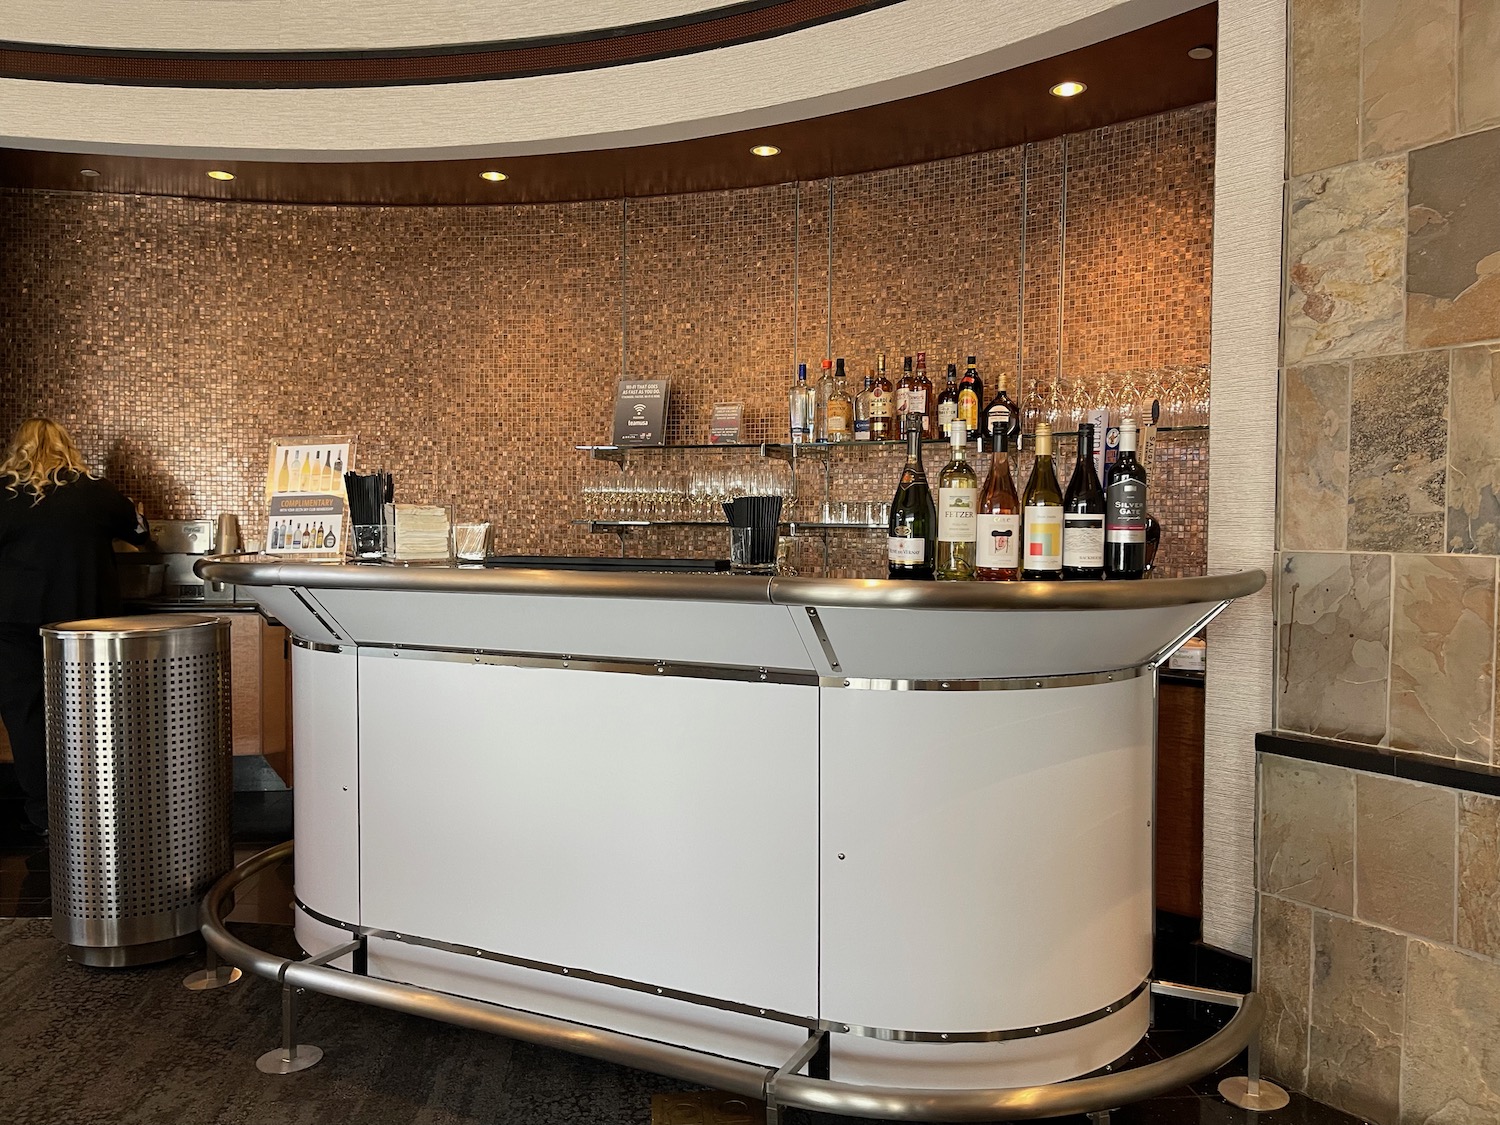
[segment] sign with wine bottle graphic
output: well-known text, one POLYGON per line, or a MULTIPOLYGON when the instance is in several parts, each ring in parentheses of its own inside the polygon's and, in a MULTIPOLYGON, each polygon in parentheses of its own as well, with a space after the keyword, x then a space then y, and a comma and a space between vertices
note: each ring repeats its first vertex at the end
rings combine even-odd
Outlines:
POLYGON ((347 507, 343 473, 353 471, 354 440, 346 436, 280 438, 272 442, 266 481, 268 520, 265 551, 272 554, 294 556, 305 559, 341 559, 344 554, 344 518, 347 507))

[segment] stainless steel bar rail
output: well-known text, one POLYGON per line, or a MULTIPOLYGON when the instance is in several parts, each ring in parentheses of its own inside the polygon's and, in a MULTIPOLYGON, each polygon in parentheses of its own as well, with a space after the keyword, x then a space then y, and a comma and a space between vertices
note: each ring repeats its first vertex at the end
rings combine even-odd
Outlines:
POLYGON ((322 964, 282 958, 254 948, 231 934, 224 921, 238 886, 292 857, 293 843, 289 841, 245 860, 212 886, 202 902, 200 929, 211 950, 226 962, 290 989, 304 989, 612 1062, 766 1101, 772 1116, 777 1107, 795 1107, 833 1114, 893 1120, 950 1121, 1026 1120, 1083 1113, 1096 1114, 1167 1092, 1210 1073, 1234 1058, 1257 1037, 1263 1018, 1263 1003, 1256 993, 1240 994, 1154 981, 1151 992, 1229 1006, 1237 1009, 1225 1026, 1206 1040, 1174 1056, 1136 1068, 1046 1085, 993 1089, 923 1089, 853 1085, 795 1073, 812 1053, 804 1048, 781 1069, 738 1061, 642 1038, 350 972, 322 964))

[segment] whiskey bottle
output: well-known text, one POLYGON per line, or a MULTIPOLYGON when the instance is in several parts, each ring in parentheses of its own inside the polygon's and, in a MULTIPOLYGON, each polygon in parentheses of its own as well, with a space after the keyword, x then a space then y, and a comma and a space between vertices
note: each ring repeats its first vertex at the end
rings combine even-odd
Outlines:
POLYGON ((997 392, 985 409, 985 429, 992 434, 996 420, 1005 422, 1007 435, 1010 445, 1016 449, 1020 448, 1021 412, 1018 404, 1007 395, 1007 376, 1001 372, 997 377, 997 392))
POLYGON ((988 475, 979 497, 976 520, 977 535, 975 577, 980 580, 1013 581, 1018 578, 1022 517, 1022 508, 1009 463, 1007 430, 1003 423, 997 422, 991 434, 993 454, 988 475))
POLYGON ((912 384, 908 394, 908 414, 921 414, 921 428, 924 440, 937 440, 937 422, 933 386, 926 372, 926 353, 918 351, 916 358, 916 369, 912 384))
POLYGON ((888 577, 894 579, 932 580, 936 530, 935 506, 922 463, 920 425, 912 424, 906 431, 907 457, 891 506, 888 528, 888 577))
MULTIPOLYGON (((955 419, 959 417, 959 392, 956 365, 949 363, 947 367, 945 387, 939 394, 937 401, 937 419, 940 435, 947 440, 955 419)), ((964 438, 967 440, 967 431, 964 438)))
POLYGON ((894 390, 887 376, 885 354, 879 352, 875 379, 871 388, 870 409, 870 438, 875 441, 896 440, 899 436, 896 424, 894 390))
POLYGON ((1023 580, 1060 580, 1062 563, 1063 500, 1053 465, 1052 433, 1049 423, 1037 423, 1035 435, 1035 462, 1023 496, 1023 550, 1021 562, 1021 576, 1023 580))
POLYGON ((832 386, 827 403, 825 437, 828 442, 841 443, 853 440, 854 403, 847 390, 847 386, 844 359, 839 357, 836 362, 832 386))
POLYGON ((907 429, 907 416, 909 412, 909 395, 914 382, 913 357, 905 356, 903 363, 903 372, 895 387, 895 402, 899 436, 904 439, 907 429))
POLYGON ((1082 424, 1079 428, 1077 459, 1064 499, 1063 554, 1062 576, 1066 580, 1098 580, 1103 578, 1105 499, 1095 468, 1093 452, 1094 430, 1092 425, 1082 424))
POLYGON ((978 441, 984 430, 981 425, 982 395, 982 382, 977 371, 975 355, 968 355, 966 362, 966 369, 958 384, 958 403, 959 415, 964 421, 967 431, 967 441, 978 441))
MULTIPOLYGON (((976 553, 978 486, 978 476, 963 455, 966 442, 964 426, 955 418, 949 433, 951 459, 940 474, 937 507, 938 523, 935 563, 935 577, 939 580, 968 580, 974 577, 976 553)), ((956 374, 951 365, 950 373, 956 374)))

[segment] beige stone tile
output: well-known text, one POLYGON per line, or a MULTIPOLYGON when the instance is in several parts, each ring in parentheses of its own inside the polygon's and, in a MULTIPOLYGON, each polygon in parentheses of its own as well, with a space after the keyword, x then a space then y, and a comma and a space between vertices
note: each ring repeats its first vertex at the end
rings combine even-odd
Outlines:
POLYGON ((1288 284, 1283 362, 1292 367, 1310 361, 1384 354, 1401 350, 1404 326, 1404 295, 1402 291, 1406 232, 1406 160, 1400 157, 1347 165, 1295 178, 1290 182, 1287 242, 1288 284))
POLYGON ((1500 123, 1500 0, 1460 0, 1459 75, 1458 99, 1460 130, 1467 132, 1500 123))
POLYGON ((1360 97, 1360 0, 1291 0, 1292 67, 1289 118, 1291 137, 1291 174, 1298 175, 1359 159, 1360 97))
POLYGON ((1392 746, 1486 763, 1491 760, 1491 721, 1493 704, 1495 559, 1491 557, 1398 555, 1395 559, 1389 741, 1392 746))
POLYGON ((1486 346, 1455 350, 1452 354, 1448 440, 1448 476, 1447 549, 1453 552, 1500 553, 1500 347, 1486 346))
POLYGON ((1375 744, 1386 736, 1389 647, 1391 566, 1389 555, 1297 553, 1283 556, 1278 589, 1280 638, 1275 720, 1278 728, 1375 744))
POLYGON ((1404 1017, 1406 936, 1321 912, 1315 913, 1307 1092, 1315 1099, 1379 1122, 1393 1122, 1397 1116, 1404 1017))
POLYGON ((1454 838, 1457 827, 1457 795, 1450 789, 1363 773, 1356 780, 1357 805, 1355 866, 1356 876, 1356 912, 1359 918, 1408 933, 1445 941, 1453 939, 1455 904, 1455 857, 1454 838))
POLYGON ((1312 911, 1307 907, 1267 895, 1260 896, 1259 933, 1256 962, 1257 988, 1267 1007, 1261 1034, 1263 1065, 1268 1074, 1293 1089, 1303 1089, 1306 1081, 1310 979, 1312 911))
POLYGON ((1459 0, 1364 0, 1362 63, 1362 155, 1369 157, 1396 152, 1452 136, 1456 127, 1456 69, 1455 44, 1459 0))
POLYGON ((1349 468, 1349 368, 1347 364, 1324 364, 1289 369, 1284 373, 1280 439, 1282 550, 1344 550, 1347 515, 1349 468))
POLYGON ((1349 549, 1414 552, 1440 552, 1443 548, 1445 521, 1445 488, 1449 360, 1446 352, 1430 352, 1359 360, 1352 365, 1351 392, 1349 499, 1346 536, 1349 549))
POLYGON ((1458 838, 1458 880, 1457 943, 1465 948, 1500 959, 1500 799, 1476 794, 1460 794, 1458 838))
POLYGON ((1406 1030, 1402 1066, 1402 1125, 1491 1125, 1500 1120, 1500 964, 1414 939, 1408 945, 1406 1030))
POLYGON ((1415 151, 1411 153, 1407 257, 1407 341, 1411 350, 1500 339, 1500 209, 1494 205, 1495 184, 1500 181, 1500 129, 1489 129, 1415 151))
POLYGON ((1261 757, 1259 868, 1260 889, 1270 894, 1347 914, 1353 913, 1353 834, 1355 795, 1353 772, 1332 766, 1267 755, 1261 757))

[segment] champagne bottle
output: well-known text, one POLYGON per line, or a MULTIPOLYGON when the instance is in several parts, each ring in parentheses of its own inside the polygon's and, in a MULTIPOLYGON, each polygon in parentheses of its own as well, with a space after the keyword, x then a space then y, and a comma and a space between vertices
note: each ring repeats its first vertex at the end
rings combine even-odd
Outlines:
POLYGON ((1063 559, 1062 577, 1066 580, 1098 580, 1104 578, 1104 495, 1095 469, 1093 453, 1094 430, 1092 425, 1084 424, 1079 427, 1078 455, 1064 500, 1063 559))
POLYGON ((289 451, 284 449, 282 462, 276 477, 276 483, 275 491, 279 493, 284 493, 288 490, 289 482, 289 475, 288 461, 289 451))
POLYGON ((832 386, 827 402, 825 436, 827 441, 838 443, 852 441, 853 435, 854 403, 848 394, 844 358, 838 358, 836 363, 832 386))
POLYGON ((959 415, 964 421, 967 431, 967 441, 978 441, 984 430, 981 426, 982 392, 982 382, 977 371, 975 355, 968 355, 966 361, 966 369, 958 384, 958 393, 959 415))
POLYGON ((885 353, 878 353, 876 376, 871 388, 870 409, 870 436, 873 441, 896 440, 900 437, 897 429, 896 404, 893 387, 887 376, 885 353))
POLYGON ((1136 459, 1137 425, 1134 417, 1126 417, 1121 421, 1118 457, 1108 470, 1105 494, 1105 531, 1104 558, 1106 577, 1112 579, 1140 579, 1145 575, 1147 479, 1145 470, 1136 459))
POLYGON ((1060 580, 1062 561, 1063 500, 1052 461, 1052 432, 1049 424, 1042 422, 1037 424, 1035 435, 1035 462, 1023 496, 1024 531, 1023 535, 1022 580, 1060 580))
POLYGON ((815 415, 814 389, 807 384, 807 364, 799 363, 797 379, 789 393, 790 440, 794 445, 811 441, 813 437, 813 423, 815 415))
POLYGON ((997 421, 991 431, 993 454, 988 475, 978 501, 975 577, 982 580, 1015 581, 1018 577, 1022 516, 1021 502, 1016 490, 1009 462, 1007 426, 1003 421, 997 421))
POLYGON ((907 458, 891 506, 888 528, 888 578, 932 580, 936 532, 936 511, 922 462, 920 424, 910 424, 906 430, 907 458))
POLYGON ((948 363, 945 386, 937 400, 937 417, 940 434, 946 441, 955 420, 959 415, 959 392, 956 365, 948 363))
POLYGON ((949 435, 951 458, 940 475, 937 506, 938 522, 935 563, 935 577, 940 580, 968 580, 974 577, 976 555, 978 483, 977 475, 964 456, 966 429, 960 420, 955 419, 951 425, 949 435))

